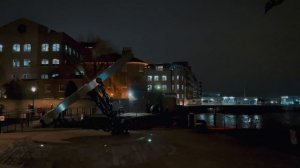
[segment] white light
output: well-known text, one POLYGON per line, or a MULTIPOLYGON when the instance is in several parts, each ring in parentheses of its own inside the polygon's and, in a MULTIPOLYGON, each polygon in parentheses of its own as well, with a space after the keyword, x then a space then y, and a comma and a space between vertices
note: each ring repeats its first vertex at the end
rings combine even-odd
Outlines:
POLYGON ((229 97, 225 96, 224 95, 223 99, 227 99, 229 97))
POLYGON ((32 85, 31 90, 33 93, 36 92, 37 89, 34 85, 33 87, 32 85))
POLYGON ((44 147, 44 144, 40 144, 40 147, 44 147))
POLYGON ((150 143, 152 142, 152 139, 150 138, 149 137, 147 141, 150 143))
POLYGON ((136 100, 136 99, 132 91, 128 91, 128 96, 129 100, 132 100, 130 101, 135 100, 136 100))
POLYGON ((248 99, 246 98, 244 98, 244 101, 248 101, 248 99))
POLYGON ((156 85, 156 89, 159 90, 161 89, 161 86, 160 85, 156 85))

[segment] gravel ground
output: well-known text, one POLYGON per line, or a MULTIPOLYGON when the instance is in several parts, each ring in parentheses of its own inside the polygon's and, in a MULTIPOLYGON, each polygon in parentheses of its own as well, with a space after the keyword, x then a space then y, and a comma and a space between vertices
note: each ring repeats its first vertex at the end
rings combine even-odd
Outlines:
POLYGON ((93 168, 118 167, 127 168, 144 167, 142 168, 159 167, 179 168, 184 167, 219 168, 225 167, 238 168, 264 168, 268 167, 273 168, 279 168, 283 167, 290 168, 300 168, 300 156, 278 151, 273 149, 264 147, 260 145, 242 143, 238 140, 229 136, 220 134, 202 134, 183 129, 157 129, 142 131, 132 131, 130 135, 112 136, 108 133, 94 130, 70 129, 50 129, 31 132, 0 134, 0 167, 8 167, 53 168, 82 167, 93 168))

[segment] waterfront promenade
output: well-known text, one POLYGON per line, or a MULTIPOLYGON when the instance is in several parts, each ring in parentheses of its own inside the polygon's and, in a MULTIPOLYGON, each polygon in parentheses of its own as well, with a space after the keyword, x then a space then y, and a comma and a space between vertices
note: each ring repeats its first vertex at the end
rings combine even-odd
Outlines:
POLYGON ((119 167, 142 167, 147 168, 153 167, 176 168, 191 167, 214 168, 230 167, 233 168, 264 168, 268 167, 277 168, 277 167, 296 168, 300 167, 300 157, 298 153, 292 153, 265 146, 261 144, 249 143, 225 134, 215 133, 200 133, 190 130, 173 128, 165 129, 158 129, 139 131, 132 131, 130 135, 116 136, 112 136, 108 133, 94 130, 72 129, 57 129, 49 128, 47 129, 40 129, 28 130, 22 133, 8 133, 0 135, 0 167, 42 167, 46 168, 55 167, 119 167))

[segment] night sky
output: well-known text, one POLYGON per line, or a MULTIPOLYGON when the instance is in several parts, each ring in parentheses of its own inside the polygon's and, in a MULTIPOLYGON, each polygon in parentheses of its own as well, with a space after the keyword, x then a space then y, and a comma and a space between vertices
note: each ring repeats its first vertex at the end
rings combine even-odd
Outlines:
POLYGON ((62 31, 77 39, 97 36, 109 42, 118 52, 125 46, 132 46, 135 56, 149 63, 161 63, 179 61, 188 61, 198 79, 203 82, 203 90, 207 92, 219 92, 226 95, 242 96, 245 88, 246 96, 265 96, 300 95, 300 0, 287 0, 272 9, 265 16, 264 7, 268 0, 146 0, 74 0, 70 1, 58 0, 45 1, 41 0, 1 0, 0 7, 0 26, 21 17, 25 17, 57 31, 62 31))

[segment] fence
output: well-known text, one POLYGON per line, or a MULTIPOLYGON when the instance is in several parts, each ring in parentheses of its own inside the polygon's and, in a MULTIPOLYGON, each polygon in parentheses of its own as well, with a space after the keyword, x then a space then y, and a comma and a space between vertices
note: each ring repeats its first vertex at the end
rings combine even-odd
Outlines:
MULTIPOLYGON (((46 109, 47 108, 39 108, 32 110, 25 108, 27 109, 18 109, 14 112, 3 112, 3 116, 5 117, 4 121, 0 121, 0 132, 4 133, 15 132, 21 132, 28 129, 32 127, 33 120, 34 121, 39 120, 45 112, 46 112, 51 109, 50 108, 46 109)), ((82 120, 82 116, 89 116, 97 112, 97 108, 95 107, 71 107, 73 108, 69 108, 64 112, 62 114, 65 119, 70 119, 76 121, 82 120)))

